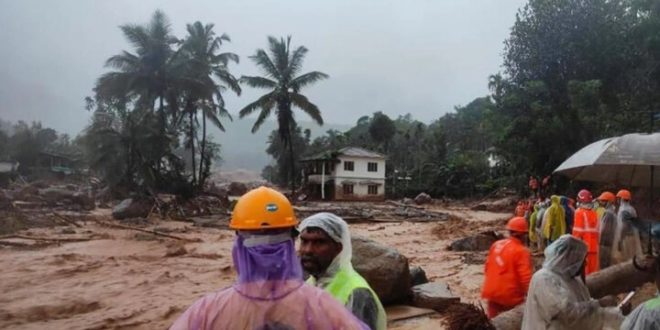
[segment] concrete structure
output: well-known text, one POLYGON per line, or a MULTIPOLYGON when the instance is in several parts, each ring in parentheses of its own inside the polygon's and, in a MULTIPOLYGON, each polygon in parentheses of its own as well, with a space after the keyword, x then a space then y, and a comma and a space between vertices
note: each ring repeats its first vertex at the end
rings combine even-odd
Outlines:
POLYGON ((328 151, 302 159, 304 165, 303 169, 306 177, 306 184, 310 198, 325 200, 382 200, 385 196, 385 156, 381 154, 360 148, 354 147, 348 147, 335 151, 328 151))

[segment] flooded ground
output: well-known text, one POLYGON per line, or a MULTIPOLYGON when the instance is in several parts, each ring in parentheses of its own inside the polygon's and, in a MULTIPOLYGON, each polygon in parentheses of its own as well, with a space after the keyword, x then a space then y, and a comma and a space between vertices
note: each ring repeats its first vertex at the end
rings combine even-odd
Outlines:
MULTIPOLYGON (((135 231, 107 227, 92 221, 83 224, 82 228, 70 227, 35 228, 28 230, 31 236, 67 238, 92 238, 88 241, 52 243, 45 246, 0 247, 0 328, 25 329, 166 329, 182 311, 204 293, 221 289, 232 284, 235 274, 231 261, 232 231, 222 229, 193 227, 191 223, 155 220, 154 224, 148 227, 189 239, 201 239, 201 242, 184 242, 135 231)), ((350 225, 353 233, 371 238, 396 249, 409 258, 410 266, 422 266, 430 281, 443 281, 449 284, 450 289, 465 302, 480 303, 479 289, 483 279, 483 262, 486 252, 447 252, 447 247, 452 240, 474 233, 490 229, 501 229, 508 214, 474 211, 462 207, 430 207, 452 214, 451 220, 442 222, 362 223, 350 225)), ((389 324, 392 329, 438 329, 443 321, 437 316, 420 318, 389 324)), ((97 210, 94 215, 98 219, 109 220, 109 210, 97 210)), ((20 244, 32 242, 18 238, 9 240, 20 244)))

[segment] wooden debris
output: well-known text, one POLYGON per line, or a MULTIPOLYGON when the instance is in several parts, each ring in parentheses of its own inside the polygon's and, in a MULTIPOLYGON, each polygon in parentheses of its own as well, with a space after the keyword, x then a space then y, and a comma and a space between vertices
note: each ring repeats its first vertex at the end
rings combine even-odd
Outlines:
POLYGON ((64 242, 78 242, 89 241, 93 239, 91 238, 59 238, 43 237, 29 236, 23 235, 14 234, 10 235, 0 236, 0 240, 5 239, 11 239, 13 238, 18 239, 22 239, 40 241, 64 242))
POLYGON ((81 225, 74 221, 69 219, 63 215, 57 213, 53 213, 54 216, 63 221, 69 224, 73 225, 77 227, 82 228, 82 225, 81 225))
POLYGON ((138 231, 152 234, 158 236, 164 237, 190 242, 201 242, 202 240, 198 238, 194 239, 172 235, 153 230, 145 229, 129 226, 118 224, 102 221, 99 220, 98 223, 105 226, 122 229, 138 231))

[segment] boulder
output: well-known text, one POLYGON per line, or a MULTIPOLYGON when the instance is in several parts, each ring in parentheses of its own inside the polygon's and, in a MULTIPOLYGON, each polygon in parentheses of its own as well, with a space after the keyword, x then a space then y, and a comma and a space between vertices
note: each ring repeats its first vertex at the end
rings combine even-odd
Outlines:
POLYGON ((412 304, 416 307, 433 309, 437 311, 442 311, 452 304, 460 302, 460 297, 457 297, 452 294, 447 284, 442 282, 430 282, 412 287, 412 304))
POLYGON ((476 235, 466 237, 455 241, 449 246, 449 250, 454 251, 487 251, 494 242, 502 238, 502 236, 493 231, 486 231, 488 232, 483 232, 476 235))
POLYGON ((112 213, 113 218, 120 220, 128 218, 132 218, 139 217, 143 218, 148 215, 153 205, 145 200, 136 200, 132 198, 124 200, 113 208, 112 213))
POLYGON ((418 205, 427 204, 432 202, 433 201, 430 195, 427 194, 423 192, 421 193, 415 197, 414 202, 418 205))
POLYGON ((229 184, 228 188, 228 192, 229 196, 241 196, 247 192, 248 190, 247 186, 243 183, 239 182, 233 182, 229 184))
POLYGON ((89 194, 81 192, 77 192, 73 194, 72 199, 73 197, 73 202, 83 207, 83 209, 88 210, 92 210, 96 208, 95 200, 89 195, 89 194))
POLYGON ((409 300, 411 277, 407 258, 394 249, 363 237, 353 236, 352 241, 353 255, 352 262, 356 271, 364 277, 379 297, 383 304, 387 304, 409 300))
POLYGON ((413 286, 428 283, 429 281, 424 270, 420 267, 416 266, 411 268, 410 267, 411 285, 413 286))

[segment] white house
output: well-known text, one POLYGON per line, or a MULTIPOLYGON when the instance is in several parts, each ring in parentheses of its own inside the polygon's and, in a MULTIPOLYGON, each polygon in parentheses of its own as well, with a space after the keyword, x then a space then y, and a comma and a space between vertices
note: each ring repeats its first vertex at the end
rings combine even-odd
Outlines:
POLYGON ((385 195, 385 155, 356 147, 347 147, 336 151, 328 151, 302 159, 307 187, 311 197, 323 200, 383 200, 385 195))

